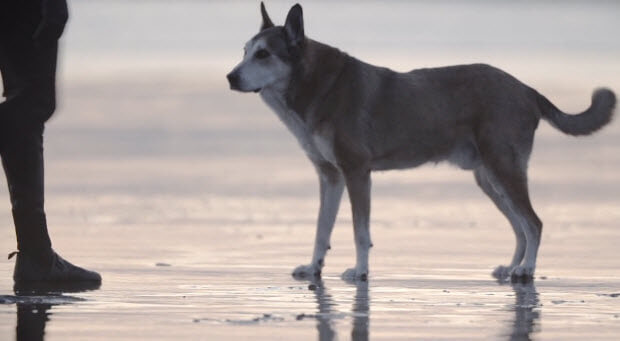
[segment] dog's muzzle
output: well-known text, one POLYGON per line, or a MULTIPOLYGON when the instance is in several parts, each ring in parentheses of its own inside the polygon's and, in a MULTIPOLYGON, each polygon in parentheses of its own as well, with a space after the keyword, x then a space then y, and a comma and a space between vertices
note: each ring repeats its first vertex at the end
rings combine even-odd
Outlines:
POLYGON ((227 79, 228 79, 230 85, 230 89, 235 90, 240 90, 239 87, 239 76, 236 72, 232 72, 227 75, 227 79))
POLYGON ((251 92, 249 91, 256 92, 254 93, 260 92, 261 88, 260 88, 249 90, 242 89, 240 86, 240 78, 238 74, 234 71, 227 75, 227 78, 229 82, 231 90, 235 90, 243 92, 251 92))

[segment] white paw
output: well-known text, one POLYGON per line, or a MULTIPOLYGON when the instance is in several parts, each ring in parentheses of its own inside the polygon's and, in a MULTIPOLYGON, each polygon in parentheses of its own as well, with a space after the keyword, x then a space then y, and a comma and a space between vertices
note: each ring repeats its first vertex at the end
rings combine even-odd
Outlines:
POLYGON ((512 271, 514 267, 510 266, 505 266, 501 265, 497 267, 496 267, 492 273, 492 276, 500 280, 508 278, 511 274, 512 271))
POLYGON ((368 270, 359 270, 356 268, 350 268, 343 272, 341 276, 343 280, 348 281, 367 281, 368 277, 368 270))
POLYGON ((305 278, 320 277, 321 273, 321 269, 317 266, 316 266, 312 264, 308 265, 301 265, 294 269, 292 276, 296 278, 305 278))
POLYGON ((533 278, 533 276, 535 271, 535 267, 531 266, 523 266, 519 265, 521 266, 516 266, 511 272, 510 274, 512 278, 519 278, 524 279, 533 278))

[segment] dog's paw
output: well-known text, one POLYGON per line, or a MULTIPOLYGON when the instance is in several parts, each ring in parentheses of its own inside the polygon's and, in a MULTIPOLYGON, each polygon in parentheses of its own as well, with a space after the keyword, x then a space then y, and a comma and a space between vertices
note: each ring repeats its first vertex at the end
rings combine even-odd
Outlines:
POLYGON ((506 279, 511 276, 511 273, 514 267, 501 265, 497 267, 496 267, 492 273, 492 276, 499 280, 503 280, 506 279))
POLYGON ((356 268, 351 268, 346 270, 346 271, 342 273, 341 278, 346 281, 352 282, 357 281, 367 281, 368 279, 368 272, 367 270, 363 271, 359 270, 356 268))
POLYGON ((516 280, 527 280, 533 278, 534 274, 535 268, 530 266, 517 266, 511 271, 510 275, 511 279, 516 280))
POLYGON ((292 271, 292 276, 299 279, 314 278, 319 278, 321 274, 321 269, 311 264, 309 265, 301 265, 294 269, 293 273, 292 271))

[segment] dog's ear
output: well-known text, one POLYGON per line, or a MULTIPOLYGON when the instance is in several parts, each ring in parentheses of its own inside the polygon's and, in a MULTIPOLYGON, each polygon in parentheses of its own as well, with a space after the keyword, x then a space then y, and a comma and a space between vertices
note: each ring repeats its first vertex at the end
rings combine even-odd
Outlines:
POLYGON ((275 26, 269 17, 264 4, 261 0, 261 2, 260 6, 262 18, 262 22, 260 30, 261 31, 275 26))
POLYGON ((301 48, 305 39, 304 32, 303 15, 302 8, 299 4, 295 4, 290 10, 287 16, 286 21, 284 27, 287 39, 290 47, 296 49, 301 48))

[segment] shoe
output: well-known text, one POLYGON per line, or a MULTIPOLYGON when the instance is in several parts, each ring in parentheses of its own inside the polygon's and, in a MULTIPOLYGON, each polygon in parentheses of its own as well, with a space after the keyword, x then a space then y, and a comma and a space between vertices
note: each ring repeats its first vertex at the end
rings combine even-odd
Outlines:
POLYGON ((31 282, 38 282, 69 283, 84 282, 101 283, 101 277, 98 273, 81 268, 72 264, 61 257, 51 249, 50 258, 47 262, 42 262, 37 257, 21 252, 15 252, 9 255, 9 259, 17 254, 13 277, 15 283, 19 284, 31 282))
POLYGON ((27 303, 32 300, 27 297, 34 297, 34 301, 38 303, 41 299, 44 303, 48 298, 57 305, 57 302, 63 302, 59 304, 72 303, 75 301, 79 301, 82 299, 63 295, 98 290, 101 286, 101 282, 91 281, 67 281, 61 282, 39 281, 23 281, 14 283, 13 289, 16 296, 13 296, 19 299, 18 302, 27 303))

